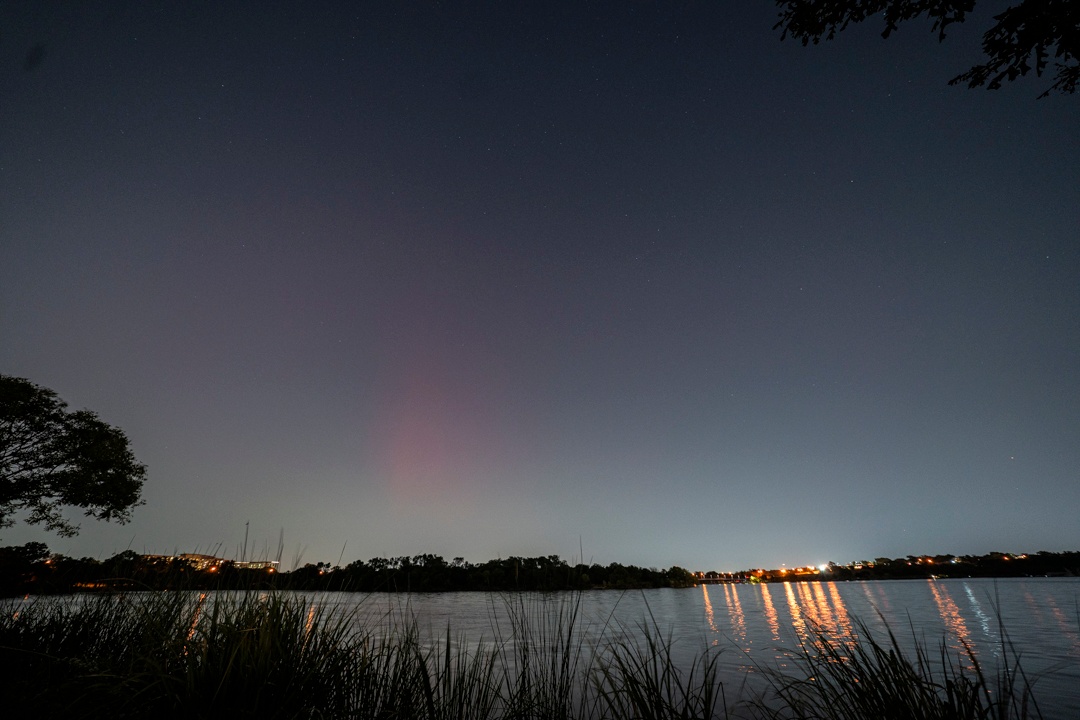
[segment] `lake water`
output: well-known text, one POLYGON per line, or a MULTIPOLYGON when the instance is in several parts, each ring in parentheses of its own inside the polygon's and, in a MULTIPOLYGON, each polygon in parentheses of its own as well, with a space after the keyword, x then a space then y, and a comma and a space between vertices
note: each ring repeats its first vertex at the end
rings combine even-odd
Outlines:
POLYGON ((799 643, 815 625, 837 640, 853 641, 860 635, 859 622, 884 641, 888 625, 904 648, 911 649, 917 639, 935 660, 942 641, 966 663, 966 646, 990 676, 1005 663, 1013 664, 1017 654, 1028 679, 1034 679, 1035 697, 1046 719, 1080 718, 1080 578, 991 579, 707 585, 686 589, 536 594, 437 593, 408 595, 332 593, 319 596, 313 601, 359 612, 376 625, 411 616, 432 643, 445 636, 448 624, 454 637, 465 637, 473 646, 506 641, 511 636, 509 614, 523 605, 530 617, 544 617, 577 607, 577 629, 588 648, 635 636, 644 622, 673 642, 676 661, 688 665, 704 652, 717 653, 728 699, 765 689, 764 667, 795 674, 799 643))

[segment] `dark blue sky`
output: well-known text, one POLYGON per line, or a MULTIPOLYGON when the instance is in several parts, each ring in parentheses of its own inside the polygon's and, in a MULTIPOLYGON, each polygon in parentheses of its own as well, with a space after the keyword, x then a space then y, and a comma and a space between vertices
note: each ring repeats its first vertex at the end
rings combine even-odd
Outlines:
POLYGON ((284 527, 287 567, 298 554, 312 561, 433 553, 470 559, 553 554, 601 562, 727 570, 935 552, 1064 550, 1080 546, 1080 99, 1057 96, 1035 101, 1050 81, 1031 77, 996 92, 949 87, 947 80, 977 62, 989 5, 940 45, 922 21, 883 41, 878 26, 853 27, 822 47, 780 41, 772 3, 384 3, 246 4, 129 2, 100 7, 49 2, 0 6, 0 372, 29 378, 124 429, 149 472, 144 505, 127 527, 88 523, 72 542, 24 526, 2 532, 3 544, 40 540, 69 555, 214 550, 236 555, 250 520, 249 554, 274 555, 284 527))

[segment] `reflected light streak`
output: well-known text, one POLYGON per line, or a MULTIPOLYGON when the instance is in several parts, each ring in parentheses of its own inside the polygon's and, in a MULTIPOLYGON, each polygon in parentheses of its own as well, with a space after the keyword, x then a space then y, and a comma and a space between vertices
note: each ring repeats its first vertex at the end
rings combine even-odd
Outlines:
POLYGON ((188 656, 188 650, 187 643, 191 642, 195 634, 208 593, 204 592, 200 594, 195 608, 182 652, 184 656, 188 656))
POLYGON ((827 586, 832 603, 837 632, 838 637, 846 641, 853 641, 857 639, 848 613, 836 586, 835 582, 829 582, 827 586))
POLYGON ((763 583, 759 585, 761 590, 765 611, 765 618, 771 633, 774 642, 780 642, 780 631, 778 615, 771 598, 771 594, 767 583, 763 583))
MULTIPOLYGON (((706 584, 701 585, 703 592, 704 604, 704 608, 707 622, 710 629, 715 634, 719 635, 719 631, 715 623, 714 613, 710 598, 706 584)), ((714 646, 718 645, 718 638, 714 638, 710 644, 714 646)))
POLYGON ((816 644, 818 632, 823 640, 826 636, 845 645, 857 640, 851 619, 835 582, 816 582, 791 584, 784 582, 788 603, 792 617, 792 623, 795 628, 801 644, 810 639, 816 644))
POLYGON ((807 632, 806 623, 803 617, 799 603, 796 597, 791 583, 784 582, 785 591, 790 614, 792 618, 792 624, 796 632, 800 645, 805 643, 807 638, 807 632))
POLYGON ((317 605, 313 603, 309 608, 306 619, 304 633, 304 640, 301 650, 302 654, 306 650, 308 642, 310 641, 314 627, 317 614, 317 605))
MULTIPOLYGON (((946 589, 941 584, 934 580, 929 580, 928 583, 946 629, 957 639, 958 644, 951 646, 959 655, 972 663, 977 653, 975 648, 971 641, 970 633, 958 608, 946 589)), ((966 665, 966 669, 974 670, 974 664, 966 665)))
POLYGON ((1030 591, 1025 590, 1024 595, 1025 602, 1033 615, 1040 625, 1044 624, 1044 619, 1038 601, 1033 596, 1030 591))
MULTIPOLYGON (((12 620, 16 620, 19 618, 21 611, 16 608, 12 616, 12 620)), ((23 599, 24 604, 29 601, 30 595, 26 594, 23 599)))
POLYGON ((808 583, 798 583, 798 593, 799 599, 805 618, 809 623, 811 629, 822 627, 822 619, 819 614, 817 606, 814 600, 812 590, 808 587, 808 583))
POLYGON ((1060 631, 1062 635, 1070 640, 1071 646, 1069 651, 1070 655, 1076 656, 1080 656, 1080 637, 1074 629, 1075 625, 1069 620, 1061 609, 1057 606, 1052 597, 1047 596, 1046 601, 1052 614, 1057 622, 1060 631))
POLYGON ((836 623, 827 598, 821 582, 813 583, 812 592, 816 608, 816 612, 821 630, 836 635, 836 623))
POLYGON ((724 587, 730 615, 734 640, 735 639, 745 644, 746 638, 745 618, 741 606, 737 593, 736 587, 725 583, 724 587))
POLYGON ((984 612, 980 603, 976 598, 969 584, 965 582, 963 585, 971 608, 979 624, 984 636, 994 642, 990 643, 991 652, 994 657, 1000 657, 1000 646, 997 642, 997 634, 993 627, 990 616, 984 612))
POLYGON ((869 585, 864 583, 863 589, 872 607, 879 609, 883 613, 887 613, 891 610, 885 590, 879 586, 874 586, 877 591, 877 597, 873 594, 869 585))
POLYGON ((868 583, 862 583, 862 589, 864 594, 872 607, 877 607, 876 596, 871 592, 870 587, 868 583))

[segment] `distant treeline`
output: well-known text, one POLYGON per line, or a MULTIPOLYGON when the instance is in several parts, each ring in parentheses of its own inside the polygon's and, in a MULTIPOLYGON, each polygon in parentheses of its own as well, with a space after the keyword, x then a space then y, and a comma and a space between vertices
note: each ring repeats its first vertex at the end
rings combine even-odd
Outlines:
POLYGON ((104 560, 50 554, 44 543, 28 543, 21 546, 0 547, 0 595, 51 594, 98 590, 235 589, 268 589, 309 591, 408 592, 463 591, 548 591, 608 588, 623 589, 694 586, 696 579, 691 572, 676 566, 663 570, 616 564, 571 565, 557 556, 528 558, 513 557, 474 564, 459 558, 448 561, 435 554, 357 561, 340 568, 326 563, 307 564, 289 572, 243 568, 230 561, 208 564, 185 559, 141 555, 129 550, 104 560))
POLYGON ((1030 554, 1017 554, 994 552, 983 555, 911 555, 901 558, 881 558, 854 562, 843 565, 831 562, 821 568, 803 568, 763 570, 746 570, 729 574, 710 572, 703 575, 705 579, 728 579, 766 582, 872 580, 940 578, 1071 577, 1080 576, 1080 551, 1060 552, 1041 551, 1030 554))
POLYGON ((512 557, 474 564, 457 557, 450 561, 432 554, 355 561, 343 567, 322 563, 307 564, 288 572, 246 568, 227 560, 206 563, 206 556, 166 558, 125 551, 107 559, 75 558, 51 553, 45 543, 33 542, 18 546, 0 547, 0 596, 31 594, 56 594, 98 590, 239 589, 382 592, 493 591, 539 591, 689 587, 699 582, 750 581, 762 582, 871 580, 937 578, 1054 576, 1080 576, 1080 551, 1015 554, 994 552, 978 556, 935 555, 882 558, 845 564, 829 563, 822 568, 797 568, 782 570, 751 569, 732 573, 711 572, 694 574, 676 565, 664 570, 617 564, 570 564, 555 555, 535 558, 512 557))

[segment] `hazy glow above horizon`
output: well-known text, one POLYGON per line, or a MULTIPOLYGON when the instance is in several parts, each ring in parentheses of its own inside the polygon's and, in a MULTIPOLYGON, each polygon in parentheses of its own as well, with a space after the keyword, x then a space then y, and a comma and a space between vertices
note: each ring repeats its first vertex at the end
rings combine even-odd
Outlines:
POLYGON ((128 526, 86 523, 73 541, 20 525, 0 532, 0 545, 40 540, 69 556, 217 551, 237 557, 248 522, 255 559, 274 559, 284 530, 283 565, 433 553, 472 560, 556 554, 571 560, 724 571, 924 554, 1075 550, 1080 458, 1080 103, 1074 98, 1033 99, 1042 89, 1025 81, 989 94, 946 85, 971 63, 981 28, 960 26, 945 43, 915 25, 887 41, 859 26, 816 48, 778 40, 772 7, 538 3, 440 7, 331 3, 321 8, 155 7, 127 1, 111 6, 0 6, 0 99, 8 111, 0 129, 0 372, 31 379, 125 430, 149 472, 145 503, 128 526), (45 52, 28 72, 20 59, 39 45, 45 52))

